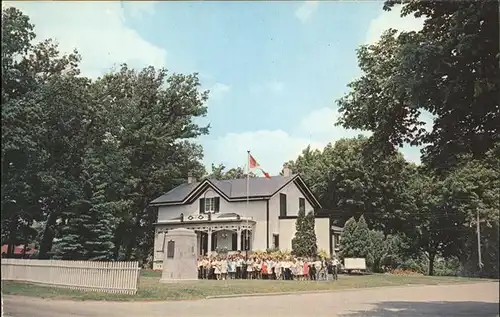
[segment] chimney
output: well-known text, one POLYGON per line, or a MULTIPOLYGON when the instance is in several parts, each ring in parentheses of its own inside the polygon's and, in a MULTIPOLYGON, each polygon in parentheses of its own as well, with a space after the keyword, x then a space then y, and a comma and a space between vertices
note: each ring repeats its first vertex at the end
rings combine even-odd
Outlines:
POLYGON ((192 184, 192 183, 196 182, 196 178, 192 175, 192 172, 188 172, 187 182, 188 184, 192 184))
POLYGON ((286 177, 290 177, 292 175, 292 171, 291 170, 288 166, 289 165, 285 163, 283 166, 283 176, 286 177))

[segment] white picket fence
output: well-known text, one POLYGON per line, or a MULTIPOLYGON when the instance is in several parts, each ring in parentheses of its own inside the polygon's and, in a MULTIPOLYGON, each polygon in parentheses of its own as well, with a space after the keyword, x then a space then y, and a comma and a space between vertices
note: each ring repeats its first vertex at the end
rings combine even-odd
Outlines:
POLYGON ((135 294, 137 291, 140 269, 137 261, 131 262, 120 261, 116 262, 82 261, 46 260, 6 259, 1 259, 1 280, 21 281, 80 290, 128 294, 135 294))

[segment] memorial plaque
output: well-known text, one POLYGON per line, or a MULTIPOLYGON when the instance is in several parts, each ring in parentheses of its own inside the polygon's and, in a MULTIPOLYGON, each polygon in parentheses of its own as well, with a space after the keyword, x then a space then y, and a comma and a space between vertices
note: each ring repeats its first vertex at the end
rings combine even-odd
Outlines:
POLYGON ((175 248, 175 241, 171 240, 169 240, 167 246, 167 258, 174 258, 175 248))

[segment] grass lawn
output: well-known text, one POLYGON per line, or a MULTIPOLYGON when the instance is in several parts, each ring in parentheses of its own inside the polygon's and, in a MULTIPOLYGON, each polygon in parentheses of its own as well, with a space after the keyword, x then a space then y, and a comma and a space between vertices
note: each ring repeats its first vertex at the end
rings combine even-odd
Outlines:
POLYGON ((478 279, 447 277, 403 276, 399 276, 378 274, 361 276, 348 276, 340 275, 338 281, 333 282, 296 281, 250 280, 236 280, 218 281, 206 280, 181 283, 164 284, 158 283, 161 273, 144 271, 141 276, 137 295, 114 294, 78 291, 61 288, 49 287, 17 282, 2 281, 2 294, 32 296, 45 298, 62 299, 86 300, 182 300, 206 298, 208 296, 242 294, 288 292, 338 290, 356 288, 364 288, 384 286, 393 286, 413 284, 423 284, 430 285, 452 283, 478 282, 478 279))

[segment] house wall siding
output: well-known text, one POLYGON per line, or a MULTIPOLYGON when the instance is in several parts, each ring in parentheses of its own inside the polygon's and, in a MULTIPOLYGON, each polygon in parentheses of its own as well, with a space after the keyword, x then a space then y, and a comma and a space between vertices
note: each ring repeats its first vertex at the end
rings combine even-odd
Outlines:
MULTIPOLYGON (((317 241, 317 245, 318 251, 322 250, 326 252, 330 255, 330 237, 329 218, 315 218, 315 232, 317 241)), ((296 219, 280 219, 280 229, 279 233, 280 237, 280 250, 284 250, 291 251, 292 249, 292 242, 291 242, 295 235, 296 231, 296 219)))
POLYGON ((328 218, 316 218, 315 221, 315 230, 317 241, 317 245, 318 251, 322 250, 326 252, 330 255, 331 252, 330 247, 330 222, 328 218))
MULTIPOLYGON (((220 197, 220 205, 219 212, 215 214, 213 220, 218 214, 225 213, 236 213, 243 217, 251 217, 256 223, 255 227, 252 233, 251 242, 251 248, 254 250, 265 250, 267 246, 266 234, 267 230, 266 213, 266 200, 253 201, 245 202, 247 201, 235 202, 229 202, 222 197, 219 196, 217 192, 212 189, 208 189, 203 193, 191 204, 168 206, 158 206, 158 222, 160 226, 162 222, 179 217, 183 213, 185 217, 199 214, 199 200, 202 198, 207 198, 220 197)), ((157 233, 155 241, 155 251, 154 258, 158 260, 163 258, 163 252, 156 252, 157 246, 162 241, 157 233)), ((227 242, 230 246, 231 241, 229 237, 227 242)))
MULTIPOLYGON (((299 198, 305 198, 304 196, 294 182, 291 182, 272 197, 269 202, 270 220, 270 241, 272 241, 272 234, 280 234, 280 249, 282 249, 281 245, 288 239, 286 235, 282 236, 281 232, 288 232, 289 228, 287 227, 282 230, 280 227, 282 224, 288 227, 288 223, 283 221, 279 219, 280 213, 280 193, 286 194, 287 200, 287 216, 297 216, 299 208, 299 198)), ((305 199, 305 207, 306 213, 314 209, 311 205, 307 199, 305 199)), ((293 235, 290 237, 293 238, 293 235)))
MULTIPOLYGON (((255 227, 252 233, 251 246, 251 250, 266 250, 267 247, 272 248, 273 234, 279 234, 280 250, 291 250, 291 241, 295 234, 295 219, 280 219, 280 193, 284 193, 287 197, 286 201, 287 205, 287 216, 297 217, 299 208, 299 198, 305 198, 294 182, 291 182, 269 199, 269 233, 267 230, 267 200, 251 201, 229 202, 218 194, 215 190, 209 188, 203 193, 191 204, 170 206, 162 206, 158 207, 158 224, 157 228, 162 227, 161 223, 178 217, 183 213, 185 217, 199 214, 200 199, 205 198, 220 197, 219 214, 224 213, 236 213, 243 217, 251 217, 255 222, 255 227)), ((329 238, 330 233, 329 222, 327 218, 317 218, 315 222, 315 228, 319 250, 324 250, 330 253, 329 238)), ((157 252, 157 245, 164 242, 161 236, 156 233, 154 259, 157 261, 163 258, 163 252, 157 252)), ((227 241, 222 239, 218 239, 220 242, 219 246, 231 247, 231 238, 228 236, 227 241)), ((306 213, 313 210, 313 208, 307 199, 305 199, 305 207, 306 213)))

